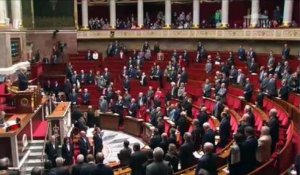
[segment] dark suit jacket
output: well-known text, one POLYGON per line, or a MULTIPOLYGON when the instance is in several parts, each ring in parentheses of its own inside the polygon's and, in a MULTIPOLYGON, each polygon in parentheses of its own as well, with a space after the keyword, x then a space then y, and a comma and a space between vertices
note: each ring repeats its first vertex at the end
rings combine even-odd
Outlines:
POLYGON ((101 137, 97 134, 96 133, 93 137, 94 145, 94 152, 95 156, 98 152, 102 152, 103 146, 103 142, 101 137))
POLYGON ((275 149, 277 141, 278 143, 279 137, 279 130, 280 126, 278 117, 271 117, 268 123, 268 125, 270 129, 270 133, 272 140, 272 153, 275 149))
POLYGON ((231 132, 230 117, 225 117, 223 118, 222 119, 219 127, 220 129, 219 128, 220 141, 220 145, 222 148, 225 147, 228 142, 230 138, 231 132))
POLYGON ((70 148, 69 150, 66 144, 63 144, 62 149, 62 156, 65 160, 65 165, 72 165, 73 163, 74 149, 72 144, 70 144, 70 148))
POLYGON ((132 170, 132 175, 142 175, 143 170, 142 168, 142 164, 147 161, 147 157, 146 152, 141 151, 137 151, 139 152, 136 152, 132 154, 130 159, 130 163, 129 165, 132 170))
POLYGON ((146 167, 146 175, 173 175, 173 171, 171 166, 170 166, 169 162, 165 161, 159 162, 155 162, 155 161, 153 162, 146 167))
POLYGON ((86 103, 84 104, 89 103, 90 99, 90 93, 83 93, 82 96, 83 103, 86 103))
POLYGON ((159 145, 161 141, 161 137, 158 133, 158 135, 154 135, 150 140, 150 141, 149 145, 151 149, 153 149, 159 146, 159 145))
POLYGON ((194 148, 195 150, 199 150, 199 149, 201 145, 202 132, 202 128, 200 126, 195 128, 194 128, 191 134, 192 135, 192 139, 194 143, 194 148))
POLYGON ((289 91, 289 87, 286 85, 282 87, 279 92, 281 99, 287 101, 288 99, 289 91))
POLYGON ((300 155, 297 155, 296 159, 295 160, 295 164, 294 162, 295 166, 295 170, 297 171, 297 175, 299 175, 300 173, 300 155))
POLYGON ((136 118, 137 116, 138 109, 138 105, 135 103, 133 103, 129 105, 129 113, 131 116, 136 118))
POLYGON ((94 81, 95 79, 93 74, 88 74, 86 77, 87 83, 90 84, 94 84, 94 81))
POLYGON ((86 163, 79 163, 81 164, 76 164, 72 166, 71 173, 71 175, 80 175, 80 172, 82 168, 86 163))
POLYGON ((45 148, 45 152, 47 155, 49 160, 51 160, 53 164, 54 163, 56 162, 53 162, 58 156, 58 145, 56 142, 55 146, 55 150, 51 142, 49 142, 51 141, 47 142, 45 148))
POLYGON ((69 168, 70 167, 65 166, 63 167, 57 167, 50 170, 49 175, 70 175, 69 168))
POLYGON ((93 163, 86 163, 81 167, 80 171, 80 175, 90 175, 91 173, 92 172, 96 169, 97 165, 93 163))
POLYGON ((90 175, 112 175, 114 174, 113 169, 103 164, 98 164, 94 170, 92 171, 91 171, 90 175))
POLYGON ((244 88, 244 94, 245 100, 249 102, 251 100, 252 94, 253 92, 252 87, 250 83, 247 83, 244 88))
POLYGON ((79 141, 80 154, 83 154, 85 158, 87 156, 89 148, 90 148, 90 144, 88 140, 87 141, 87 137, 85 142, 83 138, 80 138, 79 141))
POLYGON ((196 161, 193 154, 194 150, 194 143, 192 142, 188 143, 186 143, 182 144, 179 150, 179 159, 181 163, 181 169, 184 169, 189 167, 195 164, 196 162, 196 161))
POLYGON ((69 96, 69 100, 71 101, 72 105, 73 103, 76 104, 78 100, 78 96, 77 93, 70 93, 69 96))
POLYGON ((129 165, 130 161, 131 152, 132 152, 131 148, 124 148, 121 150, 120 151, 118 155, 118 157, 120 161, 120 166, 125 166, 129 165))
POLYGON ((252 136, 253 137, 249 137, 243 142, 240 150, 241 158, 242 165, 245 172, 246 173, 248 173, 255 169, 257 162, 256 157, 256 153, 258 145, 258 141, 252 136))
POLYGON ((196 169, 195 175, 198 175, 199 170, 202 169, 203 169, 209 172, 209 175, 215 175, 219 174, 217 172, 217 156, 214 154, 207 154, 203 155, 200 159, 196 169))
POLYGON ((206 144, 204 143, 209 142, 213 144, 214 146, 215 144, 215 132, 211 129, 210 129, 205 133, 204 134, 202 140, 202 144, 206 144))
POLYGON ((18 76, 19 86, 19 90, 22 91, 26 90, 28 87, 28 80, 27 75, 26 75, 22 73, 21 72, 18 76))

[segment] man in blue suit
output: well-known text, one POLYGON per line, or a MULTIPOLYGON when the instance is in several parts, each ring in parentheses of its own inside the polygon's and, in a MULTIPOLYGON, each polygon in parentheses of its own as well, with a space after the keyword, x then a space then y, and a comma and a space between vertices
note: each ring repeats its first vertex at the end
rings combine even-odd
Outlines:
POLYGON ((87 90, 85 87, 84 92, 82 95, 83 104, 86 105, 88 105, 90 101, 90 93, 88 92, 88 88, 87 90))

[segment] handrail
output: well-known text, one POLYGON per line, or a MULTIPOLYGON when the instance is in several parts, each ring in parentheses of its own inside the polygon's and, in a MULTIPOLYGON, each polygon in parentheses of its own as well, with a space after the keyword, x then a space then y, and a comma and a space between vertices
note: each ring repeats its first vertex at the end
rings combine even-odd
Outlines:
POLYGON ((47 125, 46 134, 44 140, 42 154, 41 161, 41 165, 43 168, 45 160, 44 158, 45 152, 46 143, 49 131, 50 125, 49 121, 47 125))

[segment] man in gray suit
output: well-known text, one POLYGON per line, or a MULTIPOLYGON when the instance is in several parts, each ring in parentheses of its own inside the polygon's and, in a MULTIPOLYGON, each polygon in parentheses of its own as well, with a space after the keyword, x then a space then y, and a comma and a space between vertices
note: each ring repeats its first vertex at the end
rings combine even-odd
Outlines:
POLYGON ((267 94, 271 96, 272 97, 276 97, 277 95, 277 91, 276 80, 274 76, 272 78, 271 75, 267 85, 266 90, 267 90, 267 94))
POLYGON ((105 96, 101 96, 99 102, 99 108, 100 112, 104 113, 108 112, 108 105, 107 100, 103 97, 105 96))
POLYGON ((244 87, 244 86, 246 82, 245 74, 243 73, 241 69, 238 69, 237 82, 238 85, 242 87, 244 87))
POLYGON ((164 151, 159 147, 158 147, 154 149, 153 154, 154 162, 153 162, 146 167, 146 175, 173 175, 173 171, 172 167, 169 163, 169 162, 163 160, 164 156, 164 151))

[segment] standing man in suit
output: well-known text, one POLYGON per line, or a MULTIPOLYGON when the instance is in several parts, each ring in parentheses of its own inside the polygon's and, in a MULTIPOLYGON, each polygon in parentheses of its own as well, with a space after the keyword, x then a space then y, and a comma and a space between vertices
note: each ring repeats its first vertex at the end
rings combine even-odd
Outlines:
POLYGON ((64 166, 64 159, 61 157, 57 157, 55 161, 56 166, 57 165, 56 167, 51 169, 49 173, 49 174, 62 175, 70 175, 69 171, 69 167, 68 166, 64 166))
POLYGON ((27 70, 26 68, 22 68, 21 67, 20 72, 18 75, 19 86, 19 90, 22 91, 26 90, 28 88, 28 84, 32 82, 31 80, 28 80, 28 78, 26 74, 27 70))
POLYGON ((96 127, 94 133, 93 139, 94 145, 94 152, 95 158, 98 152, 102 152, 103 147, 103 143, 102 139, 103 133, 99 127, 96 127))
POLYGON ((151 164, 147 165, 146 170, 146 175, 173 175, 173 170, 171 166, 168 162, 164 160, 164 153, 163 149, 158 147, 159 148, 155 148, 153 152, 153 156, 154 160, 151 164))
POLYGON ((288 47, 288 43, 287 45, 285 42, 284 47, 282 51, 282 59, 285 60, 289 59, 290 55, 290 49, 288 47))
POLYGON ((84 92, 82 95, 83 104, 86 105, 88 105, 90 101, 90 92, 89 94, 87 87, 86 89, 85 87, 84 92))
POLYGON ((62 157, 63 157, 65 161, 64 160, 64 164, 68 166, 68 165, 72 165, 73 163, 74 149, 73 145, 70 140, 70 138, 66 137, 65 136, 64 141, 62 148, 62 157))
POLYGON ((238 50, 238 58, 241 60, 245 60, 246 58, 246 52, 242 45, 241 44, 238 50))
POLYGON ((108 103, 106 99, 105 100, 104 96, 101 96, 99 100, 99 108, 100 112, 104 113, 108 112, 108 103))
POLYGON ((94 156, 92 154, 88 154, 87 157, 87 163, 86 163, 82 166, 80 171, 80 175, 89 175, 96 167, 95 161, 94 160, 94 156))
POLYGON ((130 167, 132 171, 131 174, 134 175, 142 175, 143 170, 142 165, 144 163, 147 161, 147 157, 146 152, 141 151, 140 148, 140 144, 138 143, 134 143, 133 148, 134 153, 132 154, 131 155, 129 166, 130 167))
POLYGON ((270 133, 272 140, 272 148, 271 146, 272 153, 274 152, 276 145, 279 139, 279 130, 280 126, 279 121, 277 114, 277 110, 273 108, 269 111, 269 115, 270 119, 267 125, 268 125, 270 129, 270 133))
POLYGON ((184 169, 189 167, 195 164, 196 163, 196 159, 195 159, 193 154, 194 150, 194 143, 192 141, 192 137, 190 133, 186 132, 185 134, 184 132, 184 141, 185 141, 181 146, 179 150, 179 158, 181 165, 181 169, 184 169))
POLYGON ((267 94, 272 97, 276 97, 277 95, 277 88, 276 81, 275 77, 270 74, 270 78, 267 85, 266 90, 267 90, 267 94))
POLYGON ((129 106, 129 110, 128 108, 129 115, 135 118, 137 117, 138 110, 138 106, 135 99, 133 98, 132 97, 131 102, 129 106))
POLYGON ((115 104, 115 114, 116 112, 119 116, 119 125, 122 125, 124 120, 124 110, 123 105, 124 107, 123 98, 124 97, 120 96, 119 95, 118 100, 115 104))
POLYGON ((206 143, 204 143, 203 150, 204 154, 199 160, 199 162, 196 169, 195 175, 199 175, 198 174, 200 170, 206 171, 209 175, 217 175, 217 157, 214 153, 214 145, 208 142, 206 143))
POLYGON ((222 149, 223 148, 228 144, 231 134, 231 128, 230 119, 230 115, 226 115, 228 114, 226 112, 222 112, 221 115, 222 120, 221 121, 219 128, 220 128, 219 130, 220 140, 219 145, 222 149))
POLYGON ((251 126, 247 126, 246 125, 244 133, 245 132, 246 139, 242 144, 240 153, 241 155, 241 161, 243 169, 244 172, 240 174, 247 174, 255 169, 257 165, 256 155, 258 144, 258 142, 256 138, 255 137, 255 130, 251 126))
POLYGON ((282 100, 287 101, 288 101, 289 91, 289 87, 287 83, 287 81, 288 80, 284 79, 282 81, 282 86, 279 90, 279 96, 282 100))
POLYGON ((85 160, 86 160, 86 157, 90 151, 90 144, 88 138, 86 137, 86 133, 85 131, 81 131, 80 133, 79 146, 80 150, 80 154, 82 154, 83 155, 85 160))
POLYGON ((56 167, 56 159, 58 156, 58 144, 56 140, 56 136, 54 135, 52 135, 50 139, 46 144, 45 148, 45 152, 48 158, 52 163, 53 167, 56 167))
POLYGON ((130 92, 130 81, 128 76, 125 76, 125 78, 123 82, 123 87, 124 91, 126 91, 130 92))
POLYGON ((130 158, 132 150, 131 149, 129 146, 129 142, 128 140, 124 140, 123 144, 124 148, 120 150, 119 154, 118 152, 118 157, 120 161, 120 166, 128 166, 130 162, 130 158))
POLYGON ((112 175, 114 174, 113 169, 107 166, 103 163, 104 159, 104 154, 100 152, 96 154, 96 162, 98 163, 96 167, 93 171, 91 171, 90 175, 112 175))
POLYGON ((253 91, 252 86, 250 82, 250 80, 248 77, 246 80, 246 83, 244 87, 244 97, 247 102, 250 102, 251 100, 253 91))
POLYGON ((214 145, 212 146, 215 146, 215 133, 210 127, 209 123, 207 122, 203 124, 204 133, 202 139, 202 145, 203 145, 208 142, 214 145))
POLYGON ((223 103, 218 95, 216 98, 216 101, 213 111, 214 116, 220 120, 221 120, 221 112, 223 111, 224 107, 223 103))
POLYGON ((76 158, 76 164, 72 166, 71 171, 71 175, 80 175, 80 172, 82 168, 85 164, 84 161, 84 156, 81 154, 79 154, 76 158))

